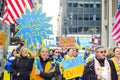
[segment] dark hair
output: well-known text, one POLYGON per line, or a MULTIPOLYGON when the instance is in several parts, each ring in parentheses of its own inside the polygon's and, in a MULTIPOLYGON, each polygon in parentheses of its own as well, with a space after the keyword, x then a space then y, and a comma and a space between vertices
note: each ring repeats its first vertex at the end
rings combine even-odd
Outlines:
POLYGON ((98 52, 98 49, 103 48, 105 48, 103 46, 99 46, 95 48, 95 52, 98 52))
POLYGON ((114 47, 113 50, 114 53, 116 49, 120 49, 120 47, 114 47))
POLYGON ((18 54, 20 52, 16 49, 13 49, 12 54, 13 54, 15 50, 18 54))
POLYGON ((50 49, 50 52, 51 50, 54 54, 55 50, 54 49, 50 49))
POLYGON ((68 48, 67 51, 68 52, 73 48, 68 48))

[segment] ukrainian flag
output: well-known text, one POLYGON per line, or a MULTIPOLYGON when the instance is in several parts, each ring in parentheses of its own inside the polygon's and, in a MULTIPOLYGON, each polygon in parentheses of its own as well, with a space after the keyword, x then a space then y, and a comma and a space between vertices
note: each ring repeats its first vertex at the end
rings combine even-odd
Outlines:
POLYGON ((78 37, 77 38, 75 43, 75 47, 79 49, 80 50, 82 50, 83 47, 80 43, 80 41, 78 37))

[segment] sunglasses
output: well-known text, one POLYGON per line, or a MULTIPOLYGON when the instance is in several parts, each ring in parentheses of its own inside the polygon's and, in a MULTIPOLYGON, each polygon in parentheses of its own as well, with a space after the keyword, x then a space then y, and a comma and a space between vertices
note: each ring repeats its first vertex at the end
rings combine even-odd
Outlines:
POLYGON ((97 51, 101 53, 106 53, 106 51, 97 51))

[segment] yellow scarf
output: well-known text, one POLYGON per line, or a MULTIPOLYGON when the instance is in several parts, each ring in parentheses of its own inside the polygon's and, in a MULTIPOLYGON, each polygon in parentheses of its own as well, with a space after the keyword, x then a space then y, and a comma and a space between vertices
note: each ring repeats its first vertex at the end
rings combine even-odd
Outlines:
MULTIPOLYGON (((110 59, 112 60, 115 66, 115 68, 117 72, 120 71, 120 68, 118 64, 115 60, 114 58, 110 59)), ((120 80, 120 77, 118 77, 118 80, 120 80)))
MULTIPOLYGON (((35 74, 35 69, 33 64, 33 67, 30 75, 30 80, 44 80, 40 75, 37 75, 35 74)), ((54 72, 55 71, 55 67, 52 70, 50 70, 50 67, 51 67, 51 62, 47 62, 45 67, 45 73, 54 72), (50 71, 49 70, 50 70, 50 71)))

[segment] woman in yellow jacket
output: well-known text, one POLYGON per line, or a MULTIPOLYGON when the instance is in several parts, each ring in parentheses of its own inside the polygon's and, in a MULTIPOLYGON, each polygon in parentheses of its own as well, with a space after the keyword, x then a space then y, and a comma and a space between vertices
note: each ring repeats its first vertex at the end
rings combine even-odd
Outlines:
POLYGON ((118 76, 118 80, 120 80, 120 47, 115 47, 113 50, 115 56, 112 58, 112 60, 115 66, 118 76))
POLYGON ((60 74, 60 72, 58 66, 56 65, 51 64, 51 62, 48 57, 49 49, 48 47, 42 47, 41 49, 40 47, 39 53, 40 55, 34 59, 33 69, 32 70, 30 80, 52 80, 52 78, 58 76, 56 75, 60 74))

